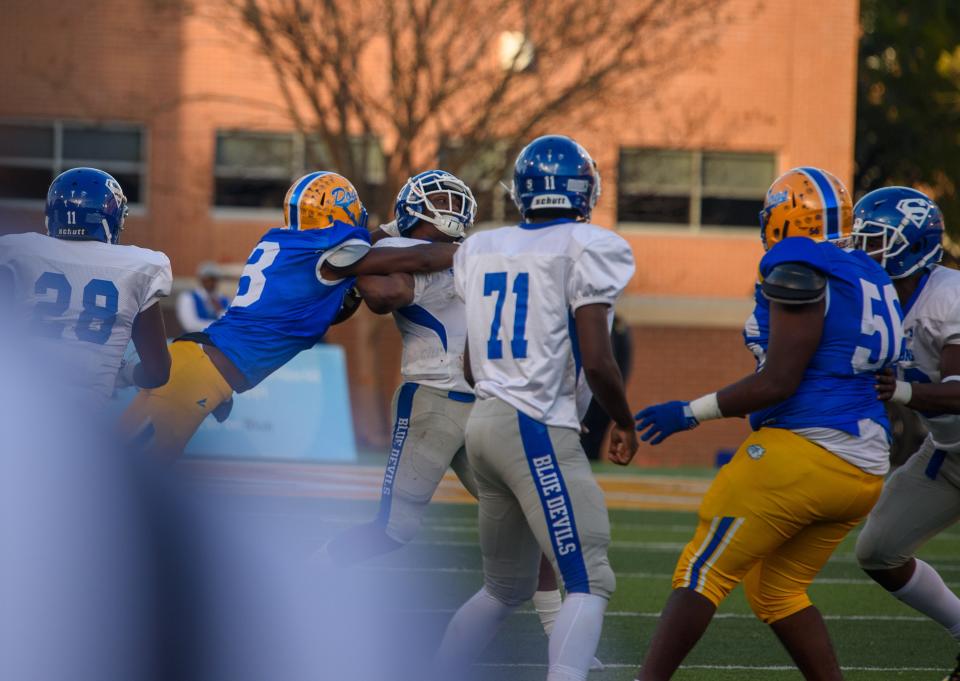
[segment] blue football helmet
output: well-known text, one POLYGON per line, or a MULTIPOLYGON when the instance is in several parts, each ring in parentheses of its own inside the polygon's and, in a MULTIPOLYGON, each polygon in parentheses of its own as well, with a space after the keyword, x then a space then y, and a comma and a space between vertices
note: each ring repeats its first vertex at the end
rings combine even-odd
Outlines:
POLYGON ((469 187, 455 175, 441 170, 428 170, 409 178, 397 197, 395 205, 395 214, 398 231, 404 237, 422 220, 431 224, 446 235, 460 239, 473 224, 476 217, 477 204, 469 187), (446 198, 446 207, 433 205, 441 195, 446 198))
POLYGON ((108 173, 94 168, 80 167, 63 172, 52 183, 48 191, 45 213, 45 219, 48 235, 56 238, 70 240, 93 240, 114 244, 118 243, 127 211, 127 201, 117 180, 108 173))
POLYGON ((589 218, 601 192, 600 177, 594 161, 585 149, 571 138, 558 135, 547 135, 535 139, 520 152, 515 164, 512 197, 524 219, 537 211, 569 211, 575 213, 585 220, 589 218))
POLYGON ((854 208, 853 238, 855 247, 872 256, 880 256, 880 262, 892 279, 904 278, 923 268, 929 267, 939 262, 942 256, 943 217, 940 210, 934 201, 921 192, 911 188, 895 186, 878 189, 867 194, 858 201, 854 208))

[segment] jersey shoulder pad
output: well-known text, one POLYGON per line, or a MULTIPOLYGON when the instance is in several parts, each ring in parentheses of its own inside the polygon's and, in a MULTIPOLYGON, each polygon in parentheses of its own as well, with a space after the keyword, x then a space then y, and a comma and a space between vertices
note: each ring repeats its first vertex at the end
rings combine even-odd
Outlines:
POLYGON ((918 303, 918 309, 921 315, 930 318, 954 321, 953 320, 960 305, 960 271, 938 266, 931 272, 930 277, 926 283, 922 297, 918 303))
POLYGON ((112 245, 109 253, 114 253, 113 249, 121 249, 125 260, 132 264, 136 263, 140 269, 152 272, 160 270, 171 270, 171 265, 170 260, 165 253, 137 246, 129 245, 112 245))
POLYGON ((784 263, 802 263, 822 273, 829 273, 831 269, 830 259, 827 250, 823 247, 836 248, 832 244, 817 242, 805 237, 789 237, 774 245, 766 254, 760 262, 760 274, 765 279, 773 268, 784 263))
POLYGON ((827 277, 820 271, 804 263, 798 262, 784 262, 776 265, 768 271, 761 284, 761 289, 764 297, 771 301, 786 304, 805 304, 817 302, 826 296, 827 277))
POLYGON ((572 248, 579 253, 587 249, 604 254, 621 254, 625 252, 633 253, 629 244, 623 237, 611 230, 588 223, 572 223, 573 227, 570 231, 572 248))

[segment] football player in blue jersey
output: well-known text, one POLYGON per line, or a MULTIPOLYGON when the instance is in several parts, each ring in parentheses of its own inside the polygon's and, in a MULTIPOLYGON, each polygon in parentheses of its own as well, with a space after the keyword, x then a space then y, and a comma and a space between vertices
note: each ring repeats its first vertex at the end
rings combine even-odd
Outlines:
POLYGON ((879 496, 889 457, 889 422, 874 389, 878 373, 898 360, 902 343, 902 318, 894 286, 882 268, 863 251, 843 249, 834 244, 850 238, 853 206, 840 180, 817 168, 805 167, 789 171, 770 186, 761 215, 762 236, 766 254, 760 262, 755 308, 744 329, 745 342, 757 359, 757 371, 732 385, 689 402, 675 401, 648 407, 637 414, 637 428, 651 445, 709 419, 748 415, 754 432, 740 447, 731 462, 721 469, 702 501, 695 535, 682 553, 673 575, 673 591, 667 602, 637 678, 652 681, 670 678, 707 628, 719 604, 741 580, 752 610, 777 635, 806 679, 829 681, 843 678, 822 618, 807 594, 808 587, 847 533, 868 514, 879 496))
MULTIPOLYGON (((895 286, 904 312, 905 346, 897 377, 891 372, 878 378, 879 397, 902 404, 916 411, 929 433, 917 452, 889 478, 856 543, 858 562, 866 573, 898 599, 939 623, 960 643, 960 600, 933 567, 914 555, 924 543, 960 520, 960 272, 938 265, 942 255, 943 219, 938 206, 920 191, 905 187, 887 187, 866 194, 854 208, 854 237, 867 252, 880 257, 895 286)), ((960 681, 960 657, 957 667, 947 680, 960 681)))
POLYGON ((208 413, 229 406, 233 393, 250 390, 300 352, 315 345, 333 324, 355 308, 356 300, 345 309, 345 298, 357 275, 436 271, 449 268, 457 245, 437 243, 407 248, 385 248, 371 251, 366 212, 351 182, 336 173, 320 171, 302 177, 289 188, 283 206, 284 226, 267 231, 253 250, 242 273, 235 298, 226 314, 202 332, 183 336, 171 346, 172 366, 169 382, 160 389, 140 391, 121 419, 124 432, 139 446, 169 456, 178 456, 208 413))

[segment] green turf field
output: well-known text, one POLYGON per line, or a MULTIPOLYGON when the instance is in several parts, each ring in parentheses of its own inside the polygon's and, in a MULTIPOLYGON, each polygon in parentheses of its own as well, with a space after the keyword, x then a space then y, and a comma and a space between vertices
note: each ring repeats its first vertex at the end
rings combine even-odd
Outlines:
MULTIPOLYGON (((892 679, 939 680, 952 664, 958 648, 941 627, 924 619, 867 580, 854 563, 852 535, 827 565, 812 590, 812 598, 825 615, 847 679, 892 679)), ((695 519, 692 513, 649 511, 611 511, 613 530, 611 561, 618 577, 618 590, 611 601, 598 654, 609 669, 591 675, 591 681, 631 681, 670 587, 670 574, 680 550, 691 535, 695 519)), ((361 569, 385 575, 400 575, 422 585, 431 602, 410 603, 411 614, 422 628, 435 629, 438 640, 451 612, 479 587, 481 578, 474 505, 434 505, 429 510, 424 529, 415 543, 396 553, 373 561, 361 569)), ((753 618, 739 588, 725 603, 707 633, 676 678, 688 680, 701 679, 771 680, 801 678, 769 629, 753 618)), ((542 680, 545 676, 546 642, 534 612, 526 610, 512 616, 483 659, 486 669, 481 678, 500 681, 542 680)), ((942 572, 948 583, 955 588, 960 580, 960 530, 952 530, 931 540, 921 555, 942 572)), ((343 501, 339 508, 350 516, 369 517, 373 504, 343 501)))

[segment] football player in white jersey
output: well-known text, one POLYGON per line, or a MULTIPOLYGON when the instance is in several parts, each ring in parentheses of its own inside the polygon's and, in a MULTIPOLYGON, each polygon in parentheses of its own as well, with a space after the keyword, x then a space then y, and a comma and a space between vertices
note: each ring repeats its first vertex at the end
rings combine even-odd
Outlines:
MULTIPOLYGON (((379 514, 372 523, 353 527, 327 542, 325 552, 335 564, 346 565, 399 548, 412 540, 418 531, 424 511, 447 469, 452 466, 466 489, 476 497, 476 486, 464 452, 464 428, 475 396, 463 376, 463 352, 466 334, 465 311, 455 292, 451 269, 425 274, 396 273, 384 276, 371 275, 359 277, 356 285, 368 307, 377 314, 393 313, 403 344, 401 372, 404 380, 393 397, 394 427, 392 445, 384 476, 379 514)), ((404 248, 430 242, 453 242, 461 240, 476 218, 476 201, 467 185, 450 173, 434 169, 411 177, 396 197, 394 228, 399 236, 391 237, 375 232, 375 248, 386 247, 404 248)))
POLYGON ((92 168, 74 168, 59 175, 49 187, 46 206, 47 235, 36 233, 13 234, 0 237, 0 270, 11 292, 13 323, 47 370, 58 376, 86 407, 94 410, 111 396, 117 383, 125 349, 132 339, 142 361, 124 368, 119 381, 148 388, 163 385, 168 380, 170 364, 163 321, 157 301, 171 292, 172 278, 170 262, 164 253, 119 243, 128 203, 118 182, 108 173, 92 168))
POLYGON ((614 419, 610 456, 616 463, 629 463, 638 444, 619 371, 612 355, 608 312, 635 271, 631 249, 621 236, 588 223, 600 189, 595 163, 580 145, 564 136, 544 136, 533 141, 520 153, 515 166, 513 196, 523 218, 520 225, 476 233, 464 242, 454 259, 455 288, 466 304, 467 342, 465 369, 477 395, 466 429, 467 453, 478 484, 480 536, 485 585, 459 609, 449 624, 434 663, 438 679, 458 678, 491 641, 503 619, 535 593, 540 554, 546 554, 563 579, 567 595, 550 635, 548 681, 582 681, 586 679, 600 636, 606 604, 616 584, 606 553, 611 533, 605 503, 579 441, 579 420, 576 401, 577 379, 581 366, 598 401, 614 419))
MULTIPOLYGON (((466 338, 466 314, 463 301, 456 294, 451 269, 425 274, 366 275, 357 279, 357 287, 368 307, 377 314, 392 313, 402 337, 403 349, 401 372, 404 380, 393 397, 394 433, 382 487, 379 513, 373 522, 350 528, 331 539, 321 552, 334 564, 342 566, 400 548, 413 539, 420 528, 423 514, 445 473, 451 466, 466 489, 476 498, 476 483, 465 453, 465 426, 476 396, 464 377, 463 355, 466 338)), ((456 176, 441 170, 428 170, 409 179, 396 198, 394 221, 371 236, 376 247, 408 247, 429 242, 460 242, 476 218, 476 202, 469 187, 456 176)), ((546 633, 549 637, 562 600, 551 564, 543 557, 533 602, 546 633)), ((592 667, 602 670, 602 664, 595 660, 592 667)))
MULTIPOLYGON (((880 259, 895 286, 904 315, 905 349, 897 375, 882 375, 877 386, 880 398, 904 404, 917 412, 930 432, 918 451, 889 478, 857 541, 856 551, 859 563, 866 573, 894 596, 939 623, 960 643, 960 598, 948 588, 934 568, 914 555, 927 540, 960 520, 960 272, 940 266, 943 223, 939 207, 923 193, 906 187, 888 187, 866 194, 854 208, 854 234, 863 248, 880 259)), ((948 679, 960 681, 960 657, 957 668, 948 679)))

